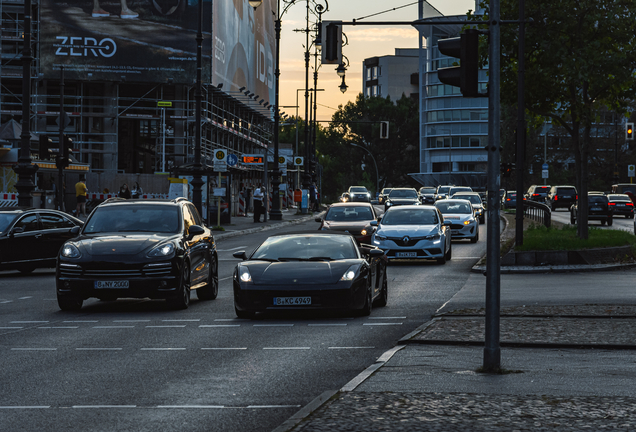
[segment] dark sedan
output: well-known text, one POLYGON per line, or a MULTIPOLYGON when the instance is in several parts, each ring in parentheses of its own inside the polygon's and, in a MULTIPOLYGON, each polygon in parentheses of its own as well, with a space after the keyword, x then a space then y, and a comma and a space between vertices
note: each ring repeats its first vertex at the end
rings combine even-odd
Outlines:
POLYGON ((373 247, 359 248, 351 235, 340 233, 316 233, 312 234, 284 234, 269 237, 248 257, 244 251, 234 253, 235 257, 244 260, 236 266, 233 276, 234 302, 236 315, 240 318, 252 318, 256 312, 283 310, 304 310, 319 309, 355 311, 358 315, 369 315, 373 305, 385 306, 388 298, 388 288, 386 270, 387 261, 383 251, 373 247))
POLYGON ((385 201, 385 211, 392 207, 403 205, 419 205, 420 203, 419 196, 417 192, 414 188, 393 188, 388 197, 385 201))
POLYGON ((112 199, 98 206, 91 214, 77 237, 65 243, 59 254, 56 275, 56 285, 58 305, 63 310, 80 310, 84 300, 93 297, 103 300, 115 300, 119 298, 140 298, 165 299, 173 308, 184 309, 189 306, 191 290, 195 290, 200 300, 215 299, 218 293, 218 262, 215 244, 211 231, 205 227, 194 205, 182 197, 174 200, 134 200, 112 199))
POLYGON ((609 205, 613 210, 613 215, 623 215, 627 218, 634 218, 634 205, 631 199, 628 195, 624 194, 608 194, 609 205))
POLYGON ((424 186, 419 189, 419 194, 420 202, 423 204, 434 204, 435 202, 435 198, 437 189, 436 187, 432 187, 424 186))
POLYGON ((371 240, 371 234, 375 231, 375 227, 371 225, 371 221, 376 221, 378 217, 373 206, 367 203, 337 203, 330 206, 324 218, 316 218, 315 221, 321 223, 319 230, 339 231, 351 233, 359 244, 370 244, 371 240))
POLYGON ((54 268, 59 250, 68 239, 76 236, 79 229, 83 224, 81 220, 57 210, 34 209, 25 210, 15 209, 5 209, 0 211, 0 270, 18 270, 27 274, 37 268, 54 268))
MULTIPOLYGON (((612 226, 613 222, 613 208, 609 204, 608 196, 602 195, 588 195, 588 221, 596 220, 600 221, 601 225, 605 225, 612 226)), ((570 208, 570 223, 575 224, 577 219, 580 219, 578 202, 570 208)))

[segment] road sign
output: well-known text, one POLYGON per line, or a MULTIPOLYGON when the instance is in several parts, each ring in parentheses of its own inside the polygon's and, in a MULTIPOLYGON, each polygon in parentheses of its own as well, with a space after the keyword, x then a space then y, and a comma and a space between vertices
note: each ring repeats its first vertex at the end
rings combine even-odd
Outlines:
POLYGON ((304 157, 295 156, 294 159, 294 166, 302 166, 304 162, 304 157))
POLYGON ((214 149, 213 165, 214 171, 219 172, 227 172, 227 151, 224 149, 214 149))
POLYGON ((68 127, 71 122, 70 117, 67 112, 61 112, 61 113, 56 119, 56 123, 59 127, 60 123, 62 123, 62 127, 64 128, 68 127))
POLYGON ((236 166, 238 162, 238 157, 234 154, 228 154, 226 160, 228 165, 231 166, 236 166))
POLYGON ((542 170, 542 178, 546 178, 545 179, 549 178, 549 171, 547 169, 543 169, 545 170, 542 170))
POLYGON ((264 155, 262 154, 244 154, 241 160, 241 162, 245 164, 256 165, 263 165, 264 163, 264 155))
POLYGON ((542 164, 542 170, 547 170, 549 169, 549 165, 547 163, 543 163, 545 164, 542 164))
POLYGON ((628 176, 631 177, 635 177, 636 175, 636 165, 628 165, 628 176))
POLYGON ((170 101, 157 101, 157 107, 172 107, 172 102, 170 101))

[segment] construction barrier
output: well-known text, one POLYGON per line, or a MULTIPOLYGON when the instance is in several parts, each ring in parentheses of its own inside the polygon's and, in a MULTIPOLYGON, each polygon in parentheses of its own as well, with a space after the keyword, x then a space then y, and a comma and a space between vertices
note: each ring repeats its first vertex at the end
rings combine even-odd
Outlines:
POLYGON ((286 192, 287 206, 289 208, 295 208, 294 201, 294 191, 290 188, 292 187, 288 187, 286 192))
POLYGON ((0 193, 0 207, 13 207, 18 205, 18 199, 17 194, 13 193, 0 193))
POLYGON ((247 217, 248 216, 246 211, 245 204, 245 200, 244 193, 240 191, 238 201, 238 215, 236 216, 243 216, 247 217))

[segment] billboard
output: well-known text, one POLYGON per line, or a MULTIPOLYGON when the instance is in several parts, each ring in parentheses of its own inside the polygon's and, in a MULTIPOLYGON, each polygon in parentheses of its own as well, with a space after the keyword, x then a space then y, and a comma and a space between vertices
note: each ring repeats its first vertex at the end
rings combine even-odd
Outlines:
MULTIPOLYGON (((169 82, 192 85, 196 79, 197 34, 199 14, 199 0, 41 0, 40 17, 40 39, 39 54, 41 71, 46 79, 59 79, 61 66, 66 79, 162 83, 169 82)), ((273 69, 274 33, 271 0, 265 0, 256 12, 249 5, 247 0, 203 0, 202 83, 225 84, 224 91, 244 86, 268 96, 273 86, 273 69)))

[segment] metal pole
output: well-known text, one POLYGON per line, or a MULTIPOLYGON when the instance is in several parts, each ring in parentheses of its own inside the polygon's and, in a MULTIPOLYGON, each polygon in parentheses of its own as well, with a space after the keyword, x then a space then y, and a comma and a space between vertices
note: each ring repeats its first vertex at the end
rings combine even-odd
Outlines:
POLYGON ((193 203, 202 217, 207 217, 203 215, 202 206, 202 188, 203 182, 202 177, 201 154, 201 116, 202 94, 202 45, 203 37, 202 32, 203 10, 203 1, 199 1, 198 10, 199 14, 198 19, 198 28, 196 36, 197 48, 197 64, 196 77, 195 100, 195 142, 194 155, 193 178, 191 182, 193 189, 192 198, 193 203))
POLYGON ((379 172, 377 163, 371 151, 370 150, 363 146, 358 145, 353 143, 350 144, 353 146, 358 147, 363 149, 367 151, 373 160, 376 171, 376 191, 379 192, 379 172))
MULTIPOLYGON (((310 151, 309 122, 309 67, 310 55, 309 50, 310 46, 309 41, 309 15, 310 11, 309 4, 309 0, 306 1, 306 26, 305 30, 306 34, 305 55, 305 129, 304 133, 305 147, 305 161, 304 165, 305 171, 303 177, 303 189, 308 190, 311 183, 310 160, 310 151)), ((302 209, 301 213, 306 213, 308 209, 302 209)))
POLYGON ((166 124, 165 113, 165 109, 166 108, 162 107, 162 132, 163 130, 162 139, 162 155, 163 153, 162 162, 162 173, 165 173, 166 151, 166 124))
POLYGON ((280 0, 277 0, 277 18, 275 22, 276 46, 275 69, 275 95, 274 118, 274 160, 272 174, 272 207, 270 210, 270 220, 282 220, 282 213, 280 209, 280 198, 279 194, 280 176, 280 172, 278 164, 279 150, 279 130, 280 120, 279 99, 280 77, 280 45, 281 21, 280 0))
POLYGON ((499 197, 500 181, 500 21, 500 0, 491 0, 490 5, 489 61, 489 84, 488 88, 489 100, 488 176, 488 211, 487 234, 486 314, 485 325, 485 344, 483 360, 483 369, 488 372, 498 372, 500 368, 500 335, 499 331, 500 293, 500 236, 499 217, 500 201, 499 197))
POLYGON ((525 13, 524 0, 519 0, 519 38, 518 45, 519 49, 518 90, 518 99, 516 157, 516 191, 517 195, 515 219, 516 223, 515 233, 516 239, 516 245, 521 246, 523 243, 523 221, 524 217, 523 210, 523 180, 525 157, 525 133, 526 129, 525 114, 524 82, 525 76, 525 28, 524 19, 525 13))
POLYGON ((31 74, 31 65, 33 59, 31 49, 31 12, 32 14, 31 0, 24 0, 24 32, 23 55, 22 55, 23 67, 22 120, 21 143, 19 152, 18 165, 13 169, 19 176, 18 181, 15 186, 18 192, 18 205, 21 207, 33 207, 33 202, 32 193, 35 187, 33 179, 35 173, 39 167, 31 164, 30 143, 31 138, 30 125, 31 74))
MULTIPOLYGON (((64 139, 64 130, 66 118, 64 106, 64 91, 65 87, 64 78, 64 68, 63 65, 60 69, 60 108, 59 123, 58 154, 56 158, 56 162, 58 170, 58 191, 57 196, 59 210, 65 211, 64 194, 64 166, 62 162, 64 139)), ((79 218, 79 213, 75 216, 79 218)))

